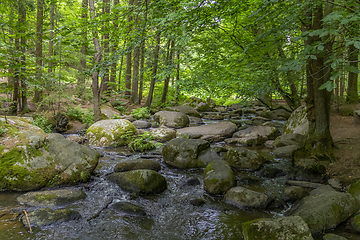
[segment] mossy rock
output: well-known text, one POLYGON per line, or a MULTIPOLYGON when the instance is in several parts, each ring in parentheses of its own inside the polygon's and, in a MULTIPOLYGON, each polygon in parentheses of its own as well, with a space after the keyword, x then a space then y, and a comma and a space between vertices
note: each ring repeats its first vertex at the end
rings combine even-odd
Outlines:
POLYGON ((360 204, 360 178, 358 181, 352 184, 347 192, 353 195, 359 202, 360 204))
POLYGON ((205 168, 204 173, 204 188, 208 193, 213 194, 224 194, 227 190, 236 185, 236 181, 234 175, 234 174, 231 168, 225 161, 219 160, 214 160, 205 168))
POLYGON ((160 193, 167 189, 167 183, 165 178, 160 174, 155 171, 151 170, 135 170, 131 171, 114 173, 108 176, 109 181, 114 182, 118 185, 124 190, 130 192, 138 194, 153 194, 160 193))
POLYGON ((307 225, 300 217, 296 216, 294 217, 284 217, 276 219, 265 218, 253 220, 254 221, 245 222, 242 227, 244 239, 247 240, 309 240, 313 240, 311 233, 307 225))
POLYGON ((133 160, 129 160, 122 162, 118 163, 114 168, 114 171, 117 172, 122 172, 134 170, 143 169, 147 169, 157 171, 161 170, 161 166, 158 162, 154 160, 144 159, 131 159, 133 160))
POLYGON ((141 207, 137 205, 127 202, 117 202, 111 206, 111 208, 120 212, 121 212, 132 215, 136 215, 145 216, 146 214, 145 210, 141 207))
POLYGON ((235 147, 228 150, 223 157, 224 160, 232 167, 240 169, 245 169, 256 170, 260 168, 266 161, 266 159, 260 154, 255 151, 246 149, 247 148, 239 147, 235 147))
POLYGON ((114 147, 128 144, 128 138, 136 134, 137 131, 133 124, 129 121, 124 119, 110 119, 108 120, 102 120, 95 123, 87 129, 87 135, 90 145, 94 146, 103 147, 114 147))
POLYGON ((355 215, 354 217, 352 217, 350 221, 351 225, 351 229, 355 232, 360 233, 360 214, 355 215))
POLYGON ((306 136, 308 134, 309 128, 309 123, 307 119, 307 110, 306 106, 302 106, 298 108, 291 114, 291 115, 284 126, 283 129, 282 133, 285 134, 294 133, 301 134, 306 136))

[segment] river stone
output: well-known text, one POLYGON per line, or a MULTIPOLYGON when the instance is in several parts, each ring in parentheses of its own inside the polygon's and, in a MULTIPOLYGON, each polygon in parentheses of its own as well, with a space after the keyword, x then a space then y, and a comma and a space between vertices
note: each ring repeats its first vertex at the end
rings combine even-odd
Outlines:
POLYGON ((86 140, 86 138, 82 136, 75 135, 71 135, 67 137, 66 138, 66 139, 77 143, 80 144, 84 143, 86 140))
MULTIPOLYGON (((54 210, 47 208, 42 208, 29 213, 27 213, 31 227, 40 227, 50 225, 54 223, 59 223, 74 220, 82 218, 81 217, 80 213, 77 211, 66 208, 67 209, 60 209, 54 210)), ((25 227, 28 228, 28 224, 25 216, 23 215, 21 219, 25 227)))
POLYGON ((334 234, 328 233, 329 234, 325 234, 323 237, 323 240, 347 240, 347 238, 334 234))
POLYGON ((360 214, 359 214, 355 215, 355 216, 351 218, 350 222, 351 226, 351 229, 355 232, 360 233, 360 214))
POLYGON ((283 129, 282 133, 285 134, 294 133, 301 134, 305 136, 308 134, 309 128, 309 123, 307 119, 307 110, 306 106, 301 106, 294 111, 284 126, 283 129))
POLYGON ((233 138, 241 138, 246 137, 246 136, 251 134, 263 136, 266 140, 273 140, 279 136, 280 135, 280 131, 276 128, 275 127, 261 126, 253 126, 240 131, 233 133, 233 138))
POLYGON ((297 186, 292 186, 285 188, 284 192, 285 196, 285 200, 288 201, 295 201, 303 198, 309 195, 309 194, 304 188, 297 186))
POLYGON ((135 128, 140 129, 146 129, 151 127, 151 123, 147 121, 143 120, 137 120, 131 123, 133 124, 135 128))
POLYGON ((224 194, 227 190, 236 185, 234 174, 230 167, 225 161, 219 160, 214 160, 205 168, 204 173, 204 188, 208 193, 213 194, 224 194))
POLYGON ((114 118, 115 114, 117 116, 121 116, 121 112, 109 106, 105 105, 101 105, 100 107, 101 113, 109 119, 112 118, 114 118))
POLYGON ((170 141, 171 139, 176 138, 176 132, 174 129, 168 128, 164 126, 161 126, 161 127, 153 129, 150 130, 150 131, 152 135, 155 139, 155 140, 163 143, 164 142, 170 141))
POLYGON ((129 202, 117 202, 111 206, 112 209, 129 214, 134 215, 136 215, 145 216, 146 214, 145 210, 141 207, 136 205, 129 202))
POLYGON ((292 113, 284 109, 275 109, 277 110, 265 111, 260 115, 266 118, 280 120, 286 120, 290 118, 291 114, 292 113))
POLYGON ((294 156, 294 152, 298 149, 299 149, 299 146, 295 145, 290 145, 288 146, 284 146, 274 149, 273 152, 274 155, 279 158, 292 158, 294 156))
POLYGON ((201 125, 205 124, 204 123, 202 119, 197 117, 189 116, 190 123, 189 127, 193 127, 201 125))
POLYGON ((267 140, 265 137, 256 133, 250 133, 240 138, 233 138, 225 139, 225 142, 228 144, 232 144, 236 143, 241 144, 247 146, 255 146, 264 144, 267 140))
POLYGON ((224 201, 227 203, 233 204, 240 208, 266 208, 270 201, 270 200, 266 194, 261 193, 250 190, 243 187, 237 186, 239 187, 234 187, 229 189, 226 193, 224 197, 224 201))
POLYGON ((120 186, 123 190, 134 193, 139 194, 153 194, 160 193, 167 189, 167 185, 166 180, 162 175, 153 170, 144 169, 140 170, 135 170, 124 172, 119 172, 108 175, 108 180, 115 183, 120 186))
POLYGON ((160 126, 163 125, 167 127, 174 128, 179 128, 188 127, 190 123, 189 118, 186 114, 181 112, 167 111, 161 111, 154 114, 154 120, 160 124, 160 126))
MULTIPOLYGON (((224 106, 217 106, 212 109, 216 112, 226 113, 227 111, 226 107, 224 106)), ((239 109, 241 112, 241 113, 238 114, 242 115, 242 110, 243 109, 239 109)))
POLYGON ((348 193, 343 193, 332 190, 327 191, 319 189, 318 193, 314 194, 310 191, 310 195, 300 200, 293 208, 294 210, 291 215, 296 216, 300 216, 308 225, 312 233, 318 233, 324 231, 335 228, 339 224, 347 219, 359 210, 359 203, 355 197, 348 193))
POLYGON ((161 166, 160 165, 157 161, 153 160, 145 159, 131 159, 133 160, 129 160, 122 162, 118 163, 114 168, 114 172, 122 172, 134 170, 143 169, 147 169, 157 171, 161 170, 161 166))
POLYGON ((49 207, 53 208, 53 207, 65 205, 85 198, 86 194, 82 190, 78 189, 61 189, 57 190, 42 191, 34 192, 29 192, 18 197, 17 199, 19 203, 24 204, 31 206, 42 207, 49 207))
POLYGON ((287 134, 277 137, 274 141, 273 146, 277 148, 280 147, 292 145, 296 145, 300 147, 303 147, 305 143, 306 139, 307 138, 303 135, 299 134, 287 134))
POLYGON ((237 128, 236 124, 232 123, 228 121, 221 121, 223 122, 214 123, 206 125, 201 126, 184 128, 177 131, 177 137, 181 137, 185 136, 189 138, 194 139, 200 138, 205 135, 208 136, 220 137, 221 138, 231 137, 234 132, 235 132, 237 128))
POLYGON ((210 113, 203 116, 203 119, 212 120, 223 120, 224 118, 225 117, 221 114, 216 113, 214 112, 215 113, 210 113))
POLYGON ((246 169, 255 170, 261 167, 266 161, 266 159, 260 154, 258 152, 241 147, 235 147, 233 148, 228 150, 223 157, 224 160, 232 167, 240 169, 246 169))
POLYGON ((0 128, 6 131, 0 139, 0 191, 5 191, 9 190, 18 191, 33 191, 49 185, 72 184, 79 182, 86 182, 95 168, 98 162, 99 156, 98 152, 86 146, 83 146, 66 139, 60 134, 45 134, 41 129, 30 124, 26 120, 16 117, 9 117, 8 123, 0 120, 0 128))
POLYGON ((123 119, 110 119, 108 120, 102 120, 97 122, 90 126, 87 131, 87 135, 90 145, 100 147, 108 147, 112 146, 113 147, 127 144, 127 140, 123 136, 124 134, 131 135, 135 135, 137 131, 134 125, 130 121, 123 119))
POLYGON ((351 185, 347 192, 353 195, 359 202, 360 204, 360 178, 359 180, 351 185))
POLYGON ((200 118, 200 116, 199 112, 194 109, 193 107, 187 106, 176 106, 174 107, 167 107, 166 110, 169 111, 181 112, 187 114, 189 116, 200 118))
POLYGON ((294 216, 292 217, 284 217, 276 219, 264 218, 258 219, 244 223, 242 229, 243 235, 245 240, 300 240, 313 240, 311 233, 308 226, 301 218, 302 217, 294 216))
POLYGON ((209 142, 204 140, 194 139, 177 138, 173 139, 163 146, 162 151, 163 158, 165 162, 169 165, 174 167, 183 169, 194 168, 200 168, 205 167, 212 161, 220 158, 215 151, 211 150, 209 142))

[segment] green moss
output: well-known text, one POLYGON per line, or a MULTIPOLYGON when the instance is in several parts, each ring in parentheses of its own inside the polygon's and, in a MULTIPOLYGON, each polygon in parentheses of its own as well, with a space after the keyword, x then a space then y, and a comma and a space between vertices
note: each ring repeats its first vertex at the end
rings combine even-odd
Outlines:
POLYGON ((42 201, 51 200, 58 197, 57 196, 56 194, 48 194, 44 193, 46 194, 40 194, 35 196, 35 198, 36 200, 41 202, 42 201))

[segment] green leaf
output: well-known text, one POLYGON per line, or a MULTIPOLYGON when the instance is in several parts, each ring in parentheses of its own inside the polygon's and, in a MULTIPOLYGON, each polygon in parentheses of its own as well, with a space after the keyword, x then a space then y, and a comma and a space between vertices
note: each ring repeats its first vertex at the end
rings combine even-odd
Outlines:
POLYGON ((331 91, 336 87, 335 84, 334 85, 332 81, 327 81, 326 83, 322 84, 319 88, 319 90, 321 90, 325 89, 330 92, 331 91))
POLYGON ((317 49, 321 51, 324 50, 324 46, 320 44, 320 46, 319 44, 317 48, 319 48, 317 49))
POLYGON ((360 42, 359 41, 355 41, 354 43, 354 47, 358 49, 360 49, 360 42))
POLYGON ((317 57, 314 55, 309 55, 310 58, 316 60, 317 60, 317 57))

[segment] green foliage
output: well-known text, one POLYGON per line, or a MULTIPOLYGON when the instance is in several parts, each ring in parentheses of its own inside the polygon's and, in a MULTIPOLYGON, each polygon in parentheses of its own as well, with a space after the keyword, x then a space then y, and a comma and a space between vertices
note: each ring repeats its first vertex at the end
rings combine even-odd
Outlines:
POLYGON ((163 144, 154 142, 154 136, 150 133, 152 132, 145 131, 144 133, 139 135, 135 135, 131 132, 127 132, 121 137, 128 142, 128 145, 132 151, 143 152, 147 150, 156 149, 154 148, 159 147, 163 144))
POLYGON ((112 106, 123 114, 125 111, 126 113, 127 108, 124 106, 127 104, 120 100, 114 100, 116 101, 112 102, 112 106))
POLYGON ((0 138, 3 137, 4 133, 5 133, 5 129, 0 129, 0 138))
POLYGON ((69 120, 77 120, 83 123, 88 127, 94 124, 94 116, 93 109, 87 108, 89 109, 84 110, 80 108, 80 105, 79 105, 75 107, 67 107, 65 114, 68 116, 69 120))
POLYGON ((141 108, 137 108, 132 110, 131 115, 136 119, 149 119, 151 115, 150 110, 148 107, 143 107, 141 108))
POLYGON ((50 119, 43 115, 39 114, 35 115, 34 114, 32 124, 44 130, 45 133, 51 133, 52 129, 52 125, 50 119))
POLYGON ((88 127, 90 127, 93 123, 94 125, 95 120, 94 119, 94 114, 93 109, 89 108, 84 111, 83 110, 82 123, 83 123, 88 127))

